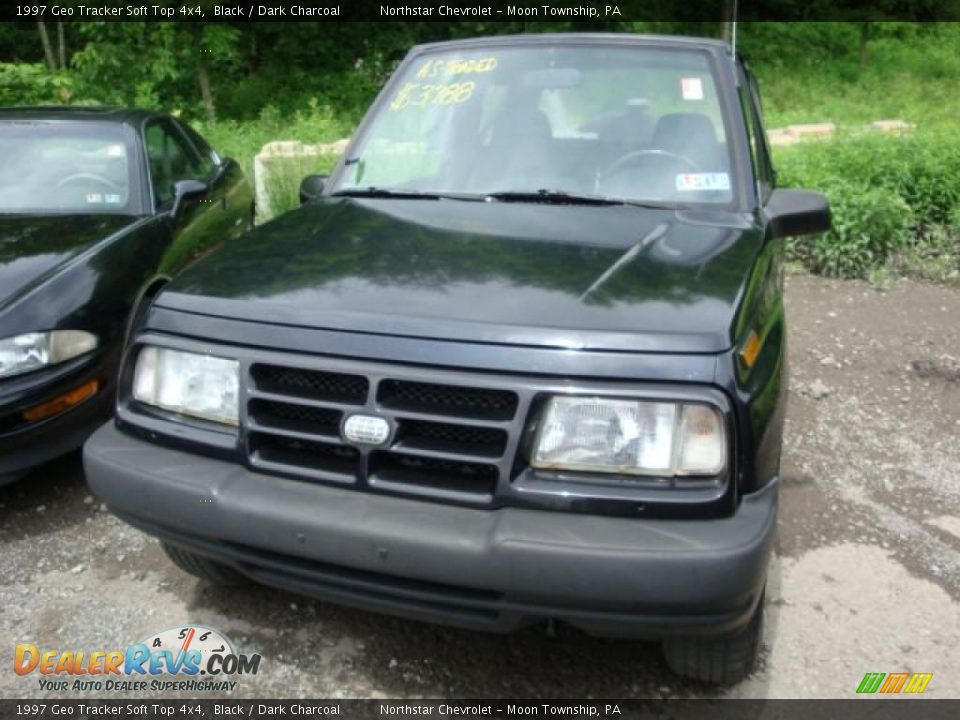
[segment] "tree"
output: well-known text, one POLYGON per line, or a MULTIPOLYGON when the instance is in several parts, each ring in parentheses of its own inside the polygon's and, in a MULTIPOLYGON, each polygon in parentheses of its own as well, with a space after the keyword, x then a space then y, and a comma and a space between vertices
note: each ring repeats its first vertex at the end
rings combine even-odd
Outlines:
POLYGON ((67 58, 65 32, 64 26, 62 22, 56 22, 57 38, 57 51, 55 54, 46 25, 43 21, 38 21, 37 23, 43 49, 48 69, 52 73, 67 69, 67 58))
POLYGON ((59 65, 61 70, 67 68, 67 60, 65 34, 64 24, 61 21, 56 22, 58 38, 58 51, 59 65))
POLYGON ((39 20, 37 23, 47 65, 51 73, 56 72, 58 68, 56 58, 50 41, 45 22, 39 20))

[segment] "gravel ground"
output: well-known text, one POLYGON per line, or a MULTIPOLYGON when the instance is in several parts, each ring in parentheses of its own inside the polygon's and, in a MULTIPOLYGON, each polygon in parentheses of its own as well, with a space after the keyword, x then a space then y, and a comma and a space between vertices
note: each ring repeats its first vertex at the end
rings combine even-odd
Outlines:
POLYGON ((784 461, 779 540, 771 571, 761 661, 754 675, 734 687, 712 687, 679 680, 665 668, 657 645, 592 639, 562 627, 553 638, 537 627, 506 638, 447 629, 370 614, 257 587, 241 591, 210 588, 175 569, 157 543, 113 518, 88 493, 77 456, 65 458, 0 491, 0 646, 8 656, 0 680, 0 697, 40 697, 36 674, 22 678, 9 671, 13 647, 17 642, 34 642, 46 648, 94 650, 124 647, 156 630, 190 623, 215 627, 232 638, 240 651, 264 655, 259 675, 242 679, 233 697, 850 697, 865 671, 933 671, 926 695, 960 698, 960 442, 960 290, 903 281, 880 293, 864 284, 796 276, 789 279, 788 308, 791 330, 791 395, 784 461))

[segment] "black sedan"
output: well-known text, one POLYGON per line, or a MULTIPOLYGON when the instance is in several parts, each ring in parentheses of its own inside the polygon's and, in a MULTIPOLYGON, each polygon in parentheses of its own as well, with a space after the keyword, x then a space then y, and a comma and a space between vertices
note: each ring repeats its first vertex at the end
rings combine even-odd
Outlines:
POLYGON ((31 468, 77 448, 112 411, 116 373, 126 331, 141 301, 152 296, 185 265, 224 241, 245 231, 253 221, 253 192, 236 162, 221 158, 193 129, 172 116, 139 110, 87 108, 0 108, 0 304, 0 484, 19 478, 31 468))

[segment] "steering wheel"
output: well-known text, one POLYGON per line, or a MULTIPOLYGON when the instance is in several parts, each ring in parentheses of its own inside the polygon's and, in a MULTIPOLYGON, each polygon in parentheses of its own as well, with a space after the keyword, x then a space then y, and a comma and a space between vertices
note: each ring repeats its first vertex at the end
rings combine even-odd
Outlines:
POLYGON ((103 185, 110 189, 117 190, 121 190, 120 186, 107 178, 97 174, 84 172, 75 173, 63 178, 57 183, 57 187, 62 187, 75 182, 82 181, 92 181, 103 185))
POLYGON ((631 166, 639 164, 653 158, 662 158, 674 161, 685 166, 691 172, 701 172, 700 167, 692 160, 686 156, 661 149, 646 149, 625 154, 599 173, 600 177, 604 177, 616 174, 631 166))
POLYGON ((640 195, 654 197, 672 197, 676 191, 675 180, 677 171, 701 173, 700 167, 691 159, 683 155, 660 149, 646 149, 625 154, 607 167, 597 173, 595 189, 599 192, 616 195, 640 195), (645 164, 660 168, 649 172, 627 174, 627 170, 633 169, 645 164))

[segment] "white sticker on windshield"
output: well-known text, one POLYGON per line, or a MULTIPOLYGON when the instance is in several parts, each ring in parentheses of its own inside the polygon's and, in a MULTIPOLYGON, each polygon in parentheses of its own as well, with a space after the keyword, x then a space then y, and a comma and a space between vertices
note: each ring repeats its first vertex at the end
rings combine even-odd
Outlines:
POLYGON ((730 189, 730 179, 727 173, 719 172, 721 173, 685 173, 676 175, 676 189, 679 191, 718 191, 730 189))
POLYGON ((125 149, 123 145, 118 144, 108 145, 106 153, 109 157, 125 157, 125 149))
POLYGON ((121 195, 117 194, 106 194, 104 198, 106 203, 113 204, 122 204, 122 199, 121 195))
POLYGON ((91 204, 103 202, 103 195, 100 193, 87 193, 86 196, 86 201, 91 204))
POLYGON ((681 79, 681 86, 682 96, 684 100, 693 101, 699 101, 704 99, 703 84, 701 78, 697 77, 685 77, 681 79))

